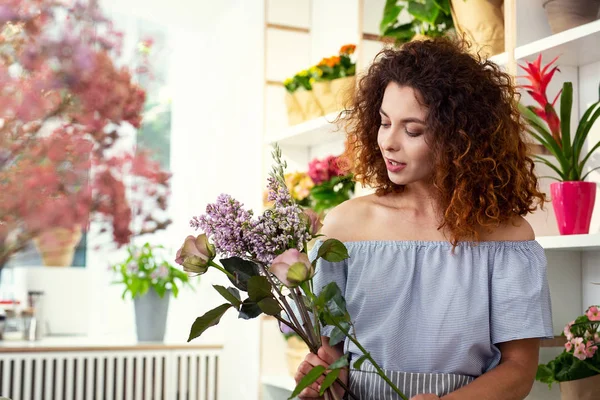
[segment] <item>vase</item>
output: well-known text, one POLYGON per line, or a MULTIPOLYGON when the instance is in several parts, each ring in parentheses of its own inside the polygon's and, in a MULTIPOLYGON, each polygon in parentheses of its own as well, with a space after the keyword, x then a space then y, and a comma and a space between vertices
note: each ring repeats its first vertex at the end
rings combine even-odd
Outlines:
POLYGON ((598 12, 600 8, 600 0, 546 0, 543 4, 548 22, 553 33, 555 34, 587 23, 592 22, 598 18, 598 12))
POLYGON ((600 399, 600 375, 595 375, 587 378, 570 381, 560 382, 561 400, 595 400, 600 399))
POLYGON ((145 294, 134 298, 134 302, 136 326, 136 333, 138 342, 162 342, 164 339, 169 305, 170 295, 170 291, 166 292, 162 299, 152 287, 145 294))
POLYGON ((313 83, 313 90, 315 95, 325 114, 342 111, 344 108, 344 100, 355 86, 355 76, 340 78, 328 81, 321 81, 313 83))
POLYGON ((41 256, 44 265, 51 267, 68 267, 72 264, 76 246, 82 238, 82 230, 81 226, 77 225, 70 229, 61 227, 57 228, 46 229, 32 240, 41 256))
POLYGON ((290 376, 294 376, 297 371, 299 366, 305 358, 310 351, 308 347, 301 339, 296 336, 290 336, 287 340, 286 358, 288 369, 290 376))
POLYGON ((551 184, 551 198, 560 234, 562 235, 581 234, 585 234, 589 233, 589 228, 595 202, 596 190, 596 183, 580 181, 567 181, 563 182, 556 182, 551 184))
POLYGON ((324 115, 323 110, 316 97, 312 90, 299 89, 293 93, 299 104, 303 114, 304 120, 311 120, 319 117, 324 115))
POLYGON ((451 7, 452 17, 457 33, 471 43, 473 52, 478 52, 487 57, 504 52, 505 48, 504 37, 504 16, 502 7, 503 0, 472 1, 456 0, 451 0, 451 7))

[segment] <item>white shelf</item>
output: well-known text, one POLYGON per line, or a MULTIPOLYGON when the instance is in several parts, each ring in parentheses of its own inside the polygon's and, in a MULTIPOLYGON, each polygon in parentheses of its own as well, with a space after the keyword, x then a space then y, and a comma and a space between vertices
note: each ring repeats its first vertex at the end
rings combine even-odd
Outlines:
MULTIPOLYGON (((557 65, 569 66, 580 66, 600 61, 600 19, 596 21, 573 28, 515 48, 515 57, 517 61, 533 61, 541 52, 543 62, 548 63, 557 56, 560 56, 557 65)), ((499 65, 506 65, 508 58, 506 53, 502 53, 489 58, 499 65)))
POLYGON ((536 239, 544 249, 548 250, 565 251, 600 251, 600 234, 584 234, 582 235, 571 235, 549 236, 545 236, 537 237, 536 239))
POLYGON ((276 136, 271 136, 266 138, 266 144, 272 144, 277 143, 282 147, 292 146, 297 147, 308 147, 325 143, 339 141, 344 139, 345 135, 343 130, 333 123, 340 113, 336 112, 315 119, 291 126, 276 136))
POLYGON ((286 376, 283 375, 279 376, 264 376, 260 379, 262 384, 281 389, 289 391, 291 393, 295 389, 296 385, 295 380, 290 376, 286 376))

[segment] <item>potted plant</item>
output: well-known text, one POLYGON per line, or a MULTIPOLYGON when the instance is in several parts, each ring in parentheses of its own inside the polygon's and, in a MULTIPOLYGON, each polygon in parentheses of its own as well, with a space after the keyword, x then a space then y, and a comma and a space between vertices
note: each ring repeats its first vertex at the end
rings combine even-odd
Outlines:
POLYGON ((3 55, 0 59, 0 186, 0 269, 15 254, 23 250, 34 240, 48 265, 69 265, 74 247, 92 218, 101 225, 102 232, 108 231, 119 246, 129 243, 133 235, 153 232, 165 228, 170 222, 164 215, 170 175, 149 158, 147 153, 123 150, 123 127, 140 128, 145 92, 136 82, 132 73, 139 66, 122 66, 115 61, 120 53, 121 33, 113 30, 111 21, 101 14, 96 1, 71 3, 42 0, 29 7, 16 0, 3 5, 0 14, 0 43, 3 55))
POLYGON ((583 151, 584 144, 592 127, 600 116, 600 102, 594 103, 587 109, 578 123, 575 132, 571 135, 571 122, 573 87, 571 82, 565 82, 562 89, 550 103, 546 93, 548 85, 556 71, 557 67, 550 68, 557 58, 542 68, 540 55, 533 63, 527 62, 527 66, 521 66, 527 73, 526 77, 532 84, 523 86, 539 106, 526 106, 518 104, 526 125, 526 129, 557 161, 553 161, 540 155, 534 155, 535 160, 551 168, 558 175, 547 177, 559 181, 551 184, 551 198, 560 233, 564 235, 571 234, 584 234, 588 233, 596 195, 596 183, 584 181, 587 176, 600 166, 585 172, 585 167, 592 154, 600 147, 600 141, 590 145, 587 154, 583 151), (554 106, 560 96, 560 114, 558 114, 554 106))
POLYGON ((323 116, 324 112, 313 91, 312 84, 320 71, 314 66, 310 68, 300 71, 292 77, 285 80, 283 84, 286 90, 286 95, 285 99, 288 116, 288 120, 291 125, 323 116))
POLYGON ((324 58, 316 65, 318 72, 312 84, 315 95, 325 114, 334 112, 338 112, 343 109, 343 104, 344 96, 355 86, 356 62, 350 57, 354 54, 356 47, 354 44, 347 44, 340 48, 338 55, 330 57, 324 58))
POLYGON ((597 19, 600 6, 600 1, 596 0, 545 0, 543 4, 546 15, 553 34, 576 27, 583 24, 589 23, 597 19))
POLYGON ((163 246, 155 246, 145 243, 142 247, 131 246, 127 247, 128 257, 122 262, 111 266, 112 271, 120 277, 112 283, 125 285, 122 295, 123 300, 129 294, 134 301, 136 324, 136 332, 138 341, 163 341, 165 332, 169 303, 171 294, 176 298, 179 292, 178 282, 190 286, 188 275, 169 263, 157 253, 163 246))
POLYGON ((597 350, 600 343, 600 312, 597 306, 592 306, 587 309, 586 313, 565 326, 562 336, 566 338, 565 348, 562 353, 548 363, 539 365, 536 376, 536 380, 548 384, 550 388, 555 383, 560 383, 562 400, 592 400, 600 397, 600 354, 597 350))
POLYGON ((380 26, 380 35, 385 38, 392 38, 398 45, 422 36, 433 37, 441 36, 453 31, 454 26, 451 14, 451 10, 449 0, 387 0, 385 6, 380 26), (409 16, 408 22, 401 18, 402 10, 406 10, 409 16))

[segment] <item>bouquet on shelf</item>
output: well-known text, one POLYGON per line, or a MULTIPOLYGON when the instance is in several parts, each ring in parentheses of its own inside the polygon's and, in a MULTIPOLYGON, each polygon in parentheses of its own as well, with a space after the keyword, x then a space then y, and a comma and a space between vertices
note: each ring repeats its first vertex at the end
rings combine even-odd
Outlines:
MULTIPOLYGON (((311 209, 321 215, 350 198, 354 192, 355 186, 352 173, 348 173, 342 170, 338 164, 339 157, 330 155, 323 159, 313 159, 308 166, 308 172, 294 172, 285 174, 284 179, 292 198, 296 204, 311 209)), ((265 205, 270 205, 266 201, 265 205)))
POLYGON ((187 284, 190 288, 188 275, 168 262, 156 253, 165 250, 163 246, 152 245, 146 243, 141 246, 129 246, 127 249, 128 254, 126 259, 122 262, 111 266, 110 268, 114 273, 118 274, 120 279, 112 282, 116 284, 124 284, 125 286, 122 296, 124 300, 128 292, 134 298, 143 296, 152 288, 162 299, 170 290, 176 298, 179 292, 178 281, 182 284, 187 284))
MULTIPOLYGON (((407 399, 389 380, 378 365, 356 339, 342 293, 334 281, 323 288, 314 288, 312 279, 316 272, 317 260, 321 258, 331 262, 340 262, 349 257, 344 243, 332 238, 325 240, 319 248, 316 258, 310 262, 308 255, 308 243, 315 238, 319 238, 320 221, 315 212, 303 209, 294 202, 285 184, 284 175, 285 164, 281 159, 281 151, 276 147, 273 153, 275 164, 269 178, 269 199, 274 205, 255 218, 253 211, 244 209, 242 204, 227 194, 220 195, 215 203, 207 206, 205 214, 191 219, 191 226, 205 232, 195 237, 189 235, 177 253, 176 261, 187 272, 193 274, 204 274, 212 267, 228 277, 233 286, 228 287, 213 285, 226 302, 198 317, 192 325, 188 341, 197 338, 210 327, 218 324, 225 311, 235 310, 241 319, 255 318, 264 313, 272 316, 299 336, 315 354, 321 346, 321 325, 334 326, 329 345, 339 344, 347 336, 364 354, 352 364, 357 370, 365 360, 369 360, 383 378, 401 398, 407 399), (317 296, 314 289, 321 289, 317 296)), ((341 370, 348 367, 348 355, 345 354, 327 369, 321 366, 314 367, 297 386, 290 397, 294 397, 324 374, 325 378, 321 385, 321 393, 328 399, 340 399, 341 394, 331 386, 336 382, 344 388, 352 400, 357 398, 338 378, 341 370)))
POLYGON ((312 66, 297 73, 283 82, 286 92, 286 103, 289 121, 292 125, 327 114, 341 111, 343 107, 343 95, 355 85, 356 63, 352 56, 356 48, 355 44, 348 44, 341 47, 337 55, 324 58, 316 65, 312 66))
POLYGON ((600 352, 597 351, 600 344, 600 311, 598 306, 592 306, 587 309, 585 314, 580 316, 575 320, 566 325, 562 334, 566 339, 565 348, 561 354, 546 364, 540 364, 537 371, 536 380, 548 384, 550 388, 553 383, 573 381, 591 377, 600 374, 600 352))

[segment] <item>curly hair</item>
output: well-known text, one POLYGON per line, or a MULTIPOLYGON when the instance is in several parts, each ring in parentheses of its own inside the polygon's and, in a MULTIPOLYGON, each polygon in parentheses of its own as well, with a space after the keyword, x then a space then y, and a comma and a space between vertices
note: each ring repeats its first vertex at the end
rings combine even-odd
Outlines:
POLYGON ((386 87, 391 82, 416 89, 428 111, 426 123, 433 136, 429 143, 434 163, 432 182, 436 190, 437 202, 442 206, 443 218, 440 227, 449 230, 451 243, 455 246, 462 240, 479 240, 478 227, 489 229, 509 221, 517 215, 523 216, 533 211, 547 200, 539 188, 529 147, 525 141, 523 124, 517 107, 518 95, 509 75, 501 71, 497 65, 467 51, 467 43, 441 38, 410 42, 397 49, 385 49, 380 52, 366 74, 360 78, 343 118, 347 135, 346 151, 343 158, 358 182, 369 185, 380 195, 403 191, 404 187, 390 182, 377 140, 381 117, 379 112, 386 87))

